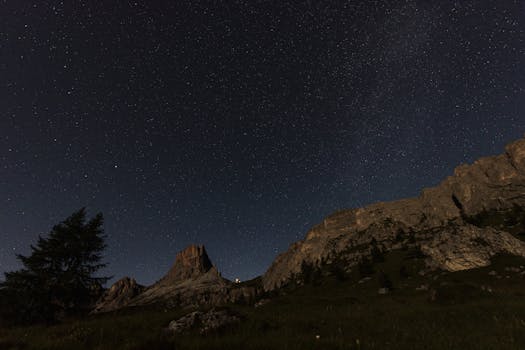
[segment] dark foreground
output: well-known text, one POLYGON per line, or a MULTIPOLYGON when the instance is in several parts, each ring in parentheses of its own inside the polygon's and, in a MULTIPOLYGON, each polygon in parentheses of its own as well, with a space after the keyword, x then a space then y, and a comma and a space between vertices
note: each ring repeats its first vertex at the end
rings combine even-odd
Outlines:
POLYGON ((199 334, 171 335, 164 330, 172 319, 176 319, 189 311, 155 308, 127 310, 105 315, 91 316, 81 320, 70 320, 59 325, 4 329, 0 329, 0 349, 205 349, 462 349, 525 349, 525 271, 525 260, 520 258, 502 257, 496 258, 492 267, 453 273, 435 272, 422 276, 417 273, 420 261, 407 258, 407 252, 398 251, 388 255, 385 262, 375 264, 375 272, 367 282, 357 283, 361 276, 320 277, 316 282, 299 287, 290 287, 263 306, 233 305, 225 306, 243 315, 245 319, 236 326, 204 336, 199 334), (394 288, 388 295, 378 295, 378 270, 386 271, 394 288), (400 264, 406 265, 407 269, 399 273, 400 264))

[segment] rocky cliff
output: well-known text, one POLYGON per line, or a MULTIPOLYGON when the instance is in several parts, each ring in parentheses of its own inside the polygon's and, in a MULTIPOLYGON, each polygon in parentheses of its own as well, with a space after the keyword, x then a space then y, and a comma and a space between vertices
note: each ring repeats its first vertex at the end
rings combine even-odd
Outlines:
POLYGON ((228 288, 232 283, 222 277, 218 271, 212 264, 208 256, 204 246, 191 245, 176 255, 175 262, 171 269, 168 272, 160 281, 149 287, 139 296, 132 301, 130 305, 138 305, 149 304, 161 300, 170 300, 184 305, 195 304, 206 304, 211 300, 220 299, 227 294, 228 288))
POLYGON ((160 303, 175 307, 183 307, 205 305, 215 305, 232 302, 246 302, 254 299, 258 291, 252 287, 239 286, 222 277, 209 258, 204 246, 191 245, 176 255, 175 262, 167 274, 156 283, 137 292, 133 287, 135 282, 127 278, 120 280, 111 287, 96 305, 94 312, 105 312, 129 306, 136 306, 160 303))
POLYGON ((173 266, 161 281, 163 283, 171 284, 190 279, 198 278, 213 268, 211 261, 208 256, 204 246, 191 245, 177 255, 173 266))
POLYGON ((288 251, 278 256, 263 277, 263 288, 268 291, 278 288, 289 281, 294 274, 300 273, 303 262, 314 266, 337 259, 344 259, 350 268, 371 253, 371 241, 385 251, 400 248, 407 245, 417 246, 427 257, 427 264, 431 267, 454 271, 488 265, 495 254, 505 252, 525 257, 525 244, 509 233, 496 228, 474 225, 471 219, 484 213, 504 212, 516 207, 525 209, 525 139, 521 139, 507 146, 504 154, 480 159, 470 165, 462 165, 456 168, 453 174, 436 187, 423 190, 419 197, 384 203, 377 203, 363 208, 340 211, 328 217, 309 231, 304 240, 292 244, 288 251))

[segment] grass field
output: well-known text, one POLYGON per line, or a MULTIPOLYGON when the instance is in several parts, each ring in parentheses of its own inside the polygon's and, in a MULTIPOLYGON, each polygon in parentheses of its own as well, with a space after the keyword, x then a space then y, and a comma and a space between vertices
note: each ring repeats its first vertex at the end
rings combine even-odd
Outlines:
POLYGON ((225 306, 243 315, 243 321, 233 328, 204 336, 196 333, 176 336, 168 334, 163 330, 169 322, 188 312, 188 310, 168 310, 158 307, 124 310, 109 314, 88 317, 81 320, 70 320, 59 325, 4 329, 0 329, 0 349, 204 349, 462 349, 525 349, 525 279, 522 273, 525 259, 503 256, 496 258, 492 267, 454 273, 434 272, 421 276, 417 272, 422 261, 407 258, 407 252, 397 251, 388 254, 385 261, 374 266, 376 271, 383 270, 389 277, 394 287, 390 294, 379 295, 377 272, 367 281, 358 284, 360 277, 355 274, 342 281, 326 275, 316 283, 287 289, 261 307, 234 305, 225 306), (399 266, 406 265, 409 277, 400 277, 399 266), (422 285, 428 285, 422 290, 415 290, 422 285))

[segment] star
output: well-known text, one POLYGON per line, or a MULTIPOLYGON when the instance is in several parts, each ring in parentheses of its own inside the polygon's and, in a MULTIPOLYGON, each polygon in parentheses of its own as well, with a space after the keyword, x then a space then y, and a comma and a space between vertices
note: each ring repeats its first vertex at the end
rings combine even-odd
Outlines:
POLYGON ((81 206, 104 214, 107 245, 108 275, 131 276, 146 285, 157 280, 169 267, 177 251, 192 243, 205 245, 224 276, 245 281, 264 273, 275 257, 333 211, 416 195, 450 175, 456 165, 501 152, 505 144, 523 136, 525 128, 525 54, 523 47, 525 14, 521 3, 514 1, 482 2, 471 0, 457 2, 379 1, 358 3, 322 0, 294 4, 262 1, 238 2, 228 5, 188 2, 118 2, 112 5, 83 2, 82 6, 58 2, 52 6, 7 1, 0 12, 2 53, 0 65, 0 131, 0 192, 4 201, 0 220, 7 249, 0 251, 0 270, 18 267, 11 241, 22 251, 81 206))

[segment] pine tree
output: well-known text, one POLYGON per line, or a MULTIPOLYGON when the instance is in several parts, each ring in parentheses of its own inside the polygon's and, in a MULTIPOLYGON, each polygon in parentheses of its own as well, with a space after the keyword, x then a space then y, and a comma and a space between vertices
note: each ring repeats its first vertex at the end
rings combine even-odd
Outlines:
POLYGON ((106 277, 97 277, 96 273, 102 268, 106 266, 102 261, 102 252, 105 248, 103 229, 103 214, 98 214, 86 223, 86 210, 82 208, 54 227, 46 238, 40 236, 35 247, 31 245, 31 252, 29 256, 17 255, 23 266, 21 270, 5 273, 5 281, 0 284, 1 297, 7 305, 1 305, 4 318, 7 316, 24 321, 51 321, 61 317, 85 311, 96 296, 94 292, 110 278, 106 277))

